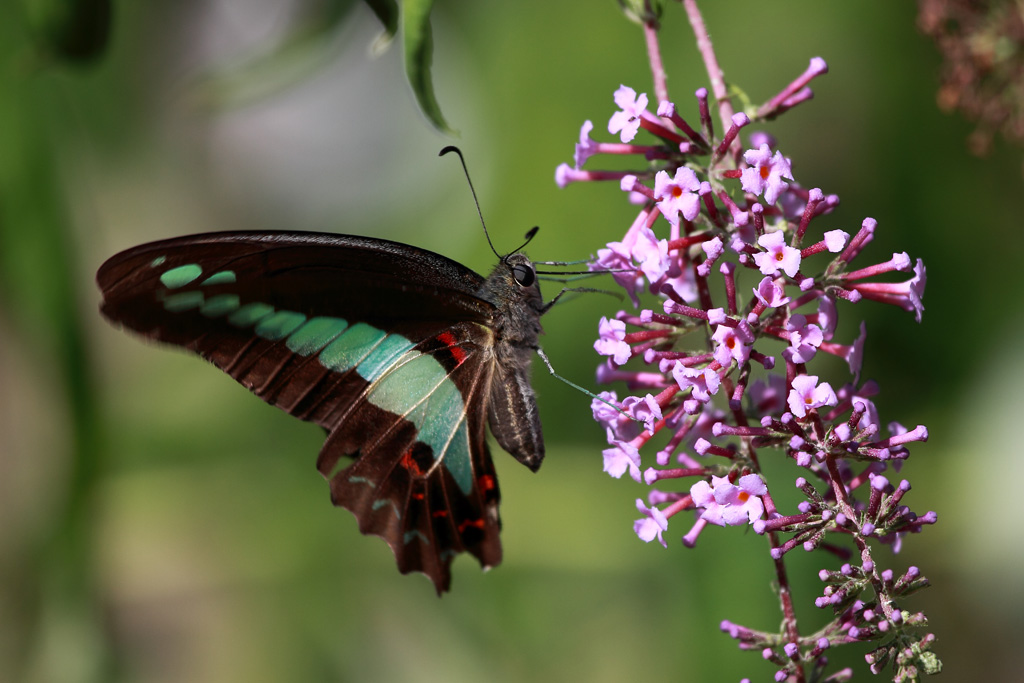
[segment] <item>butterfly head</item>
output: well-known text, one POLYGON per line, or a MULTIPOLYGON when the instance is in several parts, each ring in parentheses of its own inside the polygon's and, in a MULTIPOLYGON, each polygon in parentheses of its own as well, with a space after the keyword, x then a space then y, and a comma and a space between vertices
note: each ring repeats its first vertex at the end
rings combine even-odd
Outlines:
POLYGON ((532 346, 542 330, 539 320, 544 305, 535 268, 529 258, 519 251, 503 257, 480 288, 479 295, 495 306, 494 327, 502 337, 517 344, 532 346))

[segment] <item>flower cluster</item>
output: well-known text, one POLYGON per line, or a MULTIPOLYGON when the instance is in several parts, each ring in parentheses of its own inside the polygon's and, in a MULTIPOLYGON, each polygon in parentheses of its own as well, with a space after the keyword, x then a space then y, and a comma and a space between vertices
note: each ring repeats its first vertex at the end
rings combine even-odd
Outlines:
MULTIPOLYGON (((787 590, 782 633, 764 633, 723 621, 722 628, 747 648, 758 648, 779 667, 777 680, 805 680, 804 665, 823 666, 825 648, 842 643, 877 641, 883 643, 867 657, 874 671, 893 662, 897 680, 912 680, 919 671, 936 671, 938 664, 928 650, 934 636, 917 636, 912 628, 926 624, 924 616, 900 610, 898 600, 928 583, 913 566, 897 579, 873 561, 873 542, 898 550, 903 536, 935 522, 935 514, 916 515, 902 503, 910 482, 891 483, 883 473, 901 468, 910 443, 927 440, 927 429, 882 423, 872 399, 879 385, 859 379, 867 327, 855 339, 836 340, 840 306, 868 299, 899 306, 921 320, 926 268, 903 253, 857 269, 852 266, 872 241, 878 224, 868 217, 856 230, 816 229, 837 206, 839 197, 801 186, 791 162, 768 133, 745 133, 751 122, 769 119, 812 97, 807 83, 828 71, 824 59, 812 59, 807 70, 760 108, 733 114, 723 88, 715 93, 724 133, 716 136, 710 93, 703 87, 695 91, 696 126, 686 120, 668 96, 656 41, 657 23, 644 22, 658 102, 651 113, 649 96, 622 85, 613 95, 617 108, 606 127, 619 141, 595 141, 590 120, 582 127, 573 165, 558 166, 557 184, 614 180, 640 210, 622 238, 599 250, 590 270, 609 272, 635 306, 600 321, 595 349, 604 359, 596 371, 599 383, 625 382, 629 397, 605 390, 593 403, 594 418, 605 430, 609 446, 603 453, 604 470, 614 477, 628 476, 651 487, 646 500, 638 499, 634 530, 643 541, 664 540, 671 521, 686 510, 696 514, 681 542, 692 548, 707 525, 748 526, 767 539, 779 583, 785 581, 784 555, 794 548, 827 550, 842 561, 856 557, 858 561, 822 571, 825 588, 816 605, 834 610, 834 621, 812 636, 800 636, 787 590), (778 510, 771 491, 782 483, 765 481, 760 461, 770 451, 792 460, 802 473, 794 482, 804 498, 795 510, 778 510), (824 353, 844 360, 852 378, 834 386, 808 367, 824 353), (588 160, 604 153, 636 157, 636 171, 584 170, 588 160), (900 282, 885 281, 895 273, 909 274, 900 282), (641 301, 653 295, 656 306, 644 307, 641 301)), ((711 74, 714 57, 707 46, 701 49, 711 74)))

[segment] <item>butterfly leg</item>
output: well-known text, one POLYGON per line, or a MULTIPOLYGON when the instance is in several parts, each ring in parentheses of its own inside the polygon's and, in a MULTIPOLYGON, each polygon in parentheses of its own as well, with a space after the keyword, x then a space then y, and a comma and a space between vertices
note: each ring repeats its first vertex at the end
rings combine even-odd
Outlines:
POLYGON ((549 310, 559 301, 564 294, 571 292, 580 292, 601 293, 616 297, 621 300, 621 296, 619 293, 601 289, 581 287, 570 288, 565 286, 555 297, 545 304, 541 310, 541 316, 549 310))

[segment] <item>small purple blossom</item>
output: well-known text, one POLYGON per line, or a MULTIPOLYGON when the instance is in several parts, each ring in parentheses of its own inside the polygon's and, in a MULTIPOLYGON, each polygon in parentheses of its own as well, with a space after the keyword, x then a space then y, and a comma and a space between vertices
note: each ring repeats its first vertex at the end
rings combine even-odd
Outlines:
POLYGON ((687 221, 691 221, 698 215, 700 207, 700 200, 697 191, 701 188, 701 183, 694 172, 689 168, 682 166, 676 170, 674 177, 670 177, 666 171, 660 171, 656 174, 654 196, 659 203, 660 211, 672 225, 678 225, 680 213, 687 221))
POLYGON ((640 264, 640 269, 651 284, 657 283, 664 278, 673 265, 669 257, 667 240, 658 240, 653 231, 645 227, 640 230, 632 250, 632 258, 640 264))
POLYGON ((594 349, 601 355, 610 356, 617 365, 623 365, 629 360, 631 353, 631 347, 625 341, 625 323, 616 319, 602 318, 599 324, 599 338, 594 344, 594 349))
POLYGON ((655 423, 663 418, 662 411, 655 398, 652 394, 648 394, 643 398, 631 396, 623 400, 621 408, 635 420, 644 424, 647 431, 653 434, 655 423))
POLYGON ((824 233, 824 240, 827 250, 832 253, 839 253, 845 248, 848 243, 849 238, 849 234, 842 230, 832 230, 824 233))
POLYGON ((610 134, 620 133, 620 138, 623 143, 631 142, 639 130, 642 114, 645 110, 648 102, 647 94, 638 95, 632 88, 623 85, 614 93, 614 102, 621 110, 614 113, 609 121, 608 130, 610 134))
POLYGON ((764 194, 765 202, 770 205, 775 203, 780 195, 789 188, 789 184, 785 182, 782 178, 792 179, 790 160, 777 151, 773 154, 768 144, 761 144, 759 148, 746 151, 743 156, 744 161, 750 166, 742 171, 741 180, 741 186, 743 190, 757 196, 764 194))
POLYGON ((799 375, 793 379, 792 388, 788 397, 788 404, 792 413, 799 418, 804 418, 809 410, 825 406, 835 405, 838 401, 835 393, 829 383, 825 382, 818 384, 818 376, 810 375, 799 375))
POLYGON ((644 517, 634 522, 634 532, 638 535, 640 539, 648 543, 657 538, 662 545, 667 548, 667 544, 663 537, 663 532, 667 530, 668 522, 663 513, 656 507, 647 507, 644 503, 642 499, 636 499, 636 505, 637 509, 644 517))
POLYGON ((786 244, 783 232, 773 232, 758 238, 758 244, 763 247, 766 251, 755 254, 754 259, 761 272, 765 275, 771 276, 775 275, 781 270, 790 277, 794 277, 800 269, 801 257, 800 251, 786 244))
POLYGON ((823 340, 822 330, 816 325, 808 323, 805 316, 795 313, 786 324, 790 334, 790 346, 782 352, 786 360, 793 363, 806 363, 813 359, 823 340))
POLYGON ((591 407, 594 419, 605 428, 608 443, 613 444, 619 441, 630 441, 638 435, 639 430, 635 421, 629 419, 622 414, 615 392, 604 391, 591 401, 591 407))
POLYGON ((736 484, 732 484, 727 478, 712 476, 710 484, 707 480, 698 481, 690 489, 691 496, 696 507, 703 508, 701 519, 719 526, 735 525, 751 523, 760 518, 765 510, 760 496, 767 494, 767 488, 762 479, 756 474, 750 474, 739 478, 736 484))
POLYGON ((613 477, 618 479, 628 471, 633 479, 637 482, 641 482, 640 459, 638 449, 626 442, 615 442, 611 448, 603 450, 604 464, 604 471, 613 477))
POLYGON ((715 351, 715 358, 722 366, 728 366, 734 359, 739 366, 746 363, 750 353, 750 346, 754 340, 754 336, 750 329, 749 325, 743 324, 733 327, 723 324, 718 326, 711 338, 719 344, 715 351))
POLYGON ((590 120, 586 120, 581 128, 579 141, 576 145, 574 159, 576 169, 581 169, 589 157, 596 153, 598 149, 598 143, 590 138, 590 133, 593 129, 593 124, 590 120))
POLYGON ((752 290, 760 303, 769 308, 778 308, 786 305, 791 301, 790 297, 785 296, 785 291, 784 287, 769 276, 762 279, 757 288, 752 290))
POLYGON ((637 295, 643 286, 643 277, 637 270, 632 258, 631 247, 625 242, 610 242, 603 248, 597 250, 597 259, 590 266, 590 270, 599 271, 611 271, 613 279, 628 292, 635 305, 638 303, 637 295))
POLYGON ((710 400, 710 396, 714 394, 719 390, 721 382, 718 373, 710 369, 701 369, 689 367, 677 363, 672 371, 672 376, 678 384, 681 390, 691 389, 693 398, 702 403, 706 403, 710 400))

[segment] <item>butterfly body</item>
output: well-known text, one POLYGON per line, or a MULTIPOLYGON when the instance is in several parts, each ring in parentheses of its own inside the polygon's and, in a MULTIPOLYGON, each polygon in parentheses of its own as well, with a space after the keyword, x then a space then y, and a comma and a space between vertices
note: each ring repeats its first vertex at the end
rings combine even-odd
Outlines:
POLYGON ((431 578, 439 593, 449 588, 451 559, 464 550, 474 555, 486 569, 501 562, 498 483, 485 439, 488 422, 498 444, 534 471, 540 466, 545 449, 529 372, 545 308, 531 263, 522 253, 503 257, 488 278, 438 254, 395 242, 362 237, 308 233, 225 232, 179 238, 139 246, 112 257, 98 271, 97 280, 104 297, 102 312, 110 320, 148 338, 187 348, 207 359, 266 401, 303 420, 321 425, 328 433, 316 466, 329 481, 332 501, 356 514, 361 532, 382 536, 394 551, 400 572, 421 571, 431 578))

